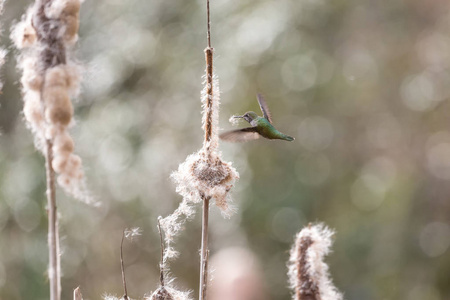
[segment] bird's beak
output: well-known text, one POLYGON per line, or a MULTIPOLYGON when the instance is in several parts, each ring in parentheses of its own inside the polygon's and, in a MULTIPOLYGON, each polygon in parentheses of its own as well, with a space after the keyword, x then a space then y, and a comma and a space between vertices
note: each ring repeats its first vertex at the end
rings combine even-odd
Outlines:
POLYGON ((233 116, 233 118, 244 118, 244 116, 233 116))

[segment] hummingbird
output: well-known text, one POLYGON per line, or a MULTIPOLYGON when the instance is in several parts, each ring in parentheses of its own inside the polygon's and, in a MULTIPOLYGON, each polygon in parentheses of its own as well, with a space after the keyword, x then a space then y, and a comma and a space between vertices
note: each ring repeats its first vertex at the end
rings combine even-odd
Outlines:
POLYGON ((261 136, 268 139, 279 139, 293 142, 294 138, 282 133, 275 128, 272 124, 272 120, 271 115, 266 102, 261 94, 257 94, 257 99, 261 110, 263 114, 263 117, 258 116, 255 112, 251 111, 247 112, 241 116, 234 116, 231 118, 242 118, 251 124, 251 127, 230 131, 221 134, 220 137, 223 140, 231 142, 242 142, 257 139, 261 136))

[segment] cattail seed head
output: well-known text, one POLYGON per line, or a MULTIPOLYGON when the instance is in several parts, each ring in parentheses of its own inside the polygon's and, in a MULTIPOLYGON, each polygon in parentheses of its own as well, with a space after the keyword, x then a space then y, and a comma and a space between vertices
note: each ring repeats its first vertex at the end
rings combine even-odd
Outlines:
POLYGON ((198 152, 188 156, 185 162, 181 164, 176 172, 172 173, 171 177, 177 185, 176 191, 189 203, 197 203, 206 198, 212 198, 216 200, 216 205, 225 213, 230 213, 230 208, 228 204, 230 200, 229 193, 235 181, 240 177, 230 163, 223 162, 217 154, 213 153, 208 154, 203 149, 198 152))
POLYGON ((79 20, 78 16, 68 15, 66 16, 65 16, 63 20, 65 24, 65 31, 64 38, 68 41, 72 41, 77 38, 77 34, 79 27, 79 20))
POLYGON ((69 153, 73 152, 74 148, 74 142, 70 135, 65 131, 64 131, 60 134, 56 135, 54 139, 53 147, 53 151, 60 154, 63 153, 69 153))
POLYGON ((42 112, 42 105, 40 101, 39 93, 35 92, 28 92, 24 98, 24 115, 28 123, 29 123, 33 130, 42 131, 43 124, 44 118, 42 112))
POLYGON ((22 86, 26 89, 32 90, 38 92, 39 92, 42 86, 43 81, 43 77, 37 71, 37 62, 35 57, 25 57, 21 63, 22 64, 21 68, 23 69, 23 74, 21 80, 22 86))
POLYGON ((72 120, 73 110, 72 104, 66 90, 62 89, 53 89, 47 91, 46 96, 46 102, 51 105, 48 105, 45 111, 45 118, 48 123, 59 124, 59 125, 68 126, 71 120, 72 120))
POLYGON ((83 300, 81 292, 79 287, 78 287, 74 290, 73 295, 73 300, 83 300))
POLYGON ((151 296, 147 297, 145 297, 145 300, 189 300, 191 299, 190 294, 189 292, 185 292, 179 291, 171 287, 167 286, 160 286, 158 289, 153 292, 151 296))
POLYGON ((51 1, 37 1, 35 5, 30 7, 20 22, 12 29, 12 37, 18 49, 30 48, 22 51, 19 67, 24 71, 21 80, 24 98, 24 114, 28 124, 35 136, 35 145, 42 153, 46 153, 47 145, 52 146, 53 154, 51 165, 58 174, 58 183, 69 193, 81 200, 89 203, 93 201, 87 191, 80 157, 74 154, 74 142, 68 132, 68 128, 72 121, 74 111, 70 97, 78 96, 80 77, 79 67, 71 62, 68 49, 76 40, 79 23, 80 0, 53 0, 51 1))
POLYGON ((29 11, 23 16, 21 21, 12 28, 11 34, 11 38, 14 42, 17 48, 20 49, 28 48, 35 44, 37 38, 36 31, 32 25, 31 19, 32 13, 31 15, 31 10, 27 10, 29 11))
POLYGON ((316 224, 304 228, 297 234, 294 245, 290 252, 289 269, 288 273, 289 277, 290 285, 294 293, 293 300, 342 300, 342 295, 334 286, 329 276, 328 268, 327 264, 323 261, 325 256, 330 253, 330 248, 332 243, 331 238, 334 232, 322 224, 316 224))

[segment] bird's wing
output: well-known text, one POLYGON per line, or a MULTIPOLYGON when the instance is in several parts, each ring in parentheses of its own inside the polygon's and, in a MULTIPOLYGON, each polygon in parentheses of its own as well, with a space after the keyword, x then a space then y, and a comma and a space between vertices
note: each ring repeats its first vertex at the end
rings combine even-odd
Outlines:
POLYGON ((266 102, 261 94, 257 94, 257 98, 259 105, 265 119, 266 118, 272 125, 272 120, 270 111, 269 110, 266 102))
POLYGON ((220 138, 221 139, 230 142, 243 142, 258 139, 260 136, 258 132, 256 127, 249 127, 247 128, 246 128, 230 131, 223 133, 219 136, 220 138))

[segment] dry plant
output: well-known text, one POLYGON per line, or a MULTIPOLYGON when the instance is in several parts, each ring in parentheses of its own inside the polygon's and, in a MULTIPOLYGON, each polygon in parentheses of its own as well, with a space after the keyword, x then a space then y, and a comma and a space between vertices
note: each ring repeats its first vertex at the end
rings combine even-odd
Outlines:
POLYGON ((79 287, 78 287, 74 290, 73 295, 73 300, 83 300, 81 292, 79 287))
MULTIPOLYGON (((164 275, 165 271, 164 263, 163 259, 164 255, 164 251, 163 234, 161 230, 160 223, 160 219, 158 219, 158 229, 160 236, 161 251, 160 272, 160 284, 158 288, 149 296, 144 296, 144 299, 149 300, 189 300, 189 292, 181 292, 170 286, 171 282, 166 284, 164 275)), ((138 228, 133 228, 131 229, 125 229, 123 232, 120 247, 120 260, 122 280, 124 292, 123 296, 119 298, 113 295, 107 294, 103 296, 104 300, 132 300, 128 295, 125 272, 124 263, 123 248, 124 240, 127 239, 133 241, 135 237, 140 236, 142 231, 138 228)))
MULTIPOLYGON (((74 142, 67 131, 72 123, 73 109, 70 98, 77 95, 80 78, 78 66, 71 61, 68 50, 76 42, 79 23, 80 0, 37 0, 13 29, 12 36, 16 45, 21 51, 19 66, 23 73, 21 79, 24 101, 24 115, 28 126, 34 134, 36 148, 44 154, 46 161, 47 191, 49 224, 49 258, 50 300, 60 300, 60 258, 58 225, 55 192, 55 171, 58 175, 58 183, 66 192, 83 201, 93 203, 87 191, 80 157, 74 154, 74 142)), ((206 69, 201 97, 203 109, 203 121, 204 139, 202 148, 188 157, 171 176, 177 185, 176 190, 183 198, 177 209, 165 219, 158 219, 158 229, 161 241, 160 285, 146 300, 189 300, 189 293, 177 291, 166 279, 168 260, 175 257, 177 253, 172 246, 174 239, 181 231, 185 221, 194 215, 194 205, 202 202, 202 227, 199 300, 207 300, 208 266, 208 222, 211 199, 225 216, 230 216, 233 210, 229 193, 239 175, 229 162, 223 162, 219 148, 218 126, 220 94, 218 80, 213 69, 213 50, 211 44, 209 0, 206 0, 207 22, 207 46, 205 50, 206 69)), ((342 296, 332 284, 328 272, 328 267, 322 260, 330 251, 332 231, 320 224, 304 228, 297 236, 296 241, 291 253, 289 272, 291 286, 296 300, 341 300, 342 296)), ((124 239, 139 235, 139 230, 133 229, 123 232, 120 249, 120 260, 124 294, 120 299, 129 300, 124 269, 123 248, 124 239)), ((82 300, 80 289, 76 288, 73 294, 74 300, 82 300)), ((105 295, 105 300, 118 300, 118 297, 105 295)), ((0 0, 0 6, 4 3, 0 0)))
POLYGON ((48 224, 49 266, 48 273, 50 284, 50 300, 59 300, 61 292, 60 281, 60 256, 55 184, 55 170, 59 175, 57 181, 64 190, 77 198, 87 202, 91 202, 85 186, 84 174, 82 169, 80 157, 74 154, 74 142, 67 130, 72 123, 73 109, 70 97, 77 96, 80 78, 78 68, 70 59, 68 50, 77 40, 78 36, 80 0, 36 0, 12 31, 12 37, 17 48, 21 50, 21 54, 19 58, 19 68, 23 71, 21 80, 24 102, 23 112, 28 126, 34 134, 36 148, 44 154, 46 162, 48 224))
POLYGON ((297 235, 293 246, 290 253, 289 268, 288 274, 291 288, 293 291, 293 300, 342 300, 342 295, 334 286, 329 276, 328 268, 327 264, 323 261, 325 256, 330 253, 330 248, 332 243, 331 238, 334 232, 322 224, 310 225, 302 229, 297 235))
POLYGON ((208 229, 209 205, 212 198, 225 215, 229 216, 232 211, 229 193, 239 175, 229 162, 224 162, 218 149, 218 128, 220 93, 218 80, 213 71, 213 49, 211 45, 209 0, 206 2, 207 20, 207 46, 205 50, 206 67, 204 85, 201 95, 203 106, 203 124, 204 136, 203 147, 195 153, 190 155, 171 176, 177 185, 176 191, 184 198, 174 213, 161 221, 162 225, 166 234, 167 247, 164 256, 164 261, 177 255, 171 245, 175 236, 179 233, 186 218, 191 217, 194 213, 193 205, 202 202, 202 226, 199 300, 205 300, 206 296, 208 271, 207 267, 209 254, 208 245, 208 229))
POLYGON ((158 229, 160 237, 161 256, 160 265, 159 264, 160 270, 160 285, 150 296, 145 298, 147 300, 190 300, 190 292, 185 292, 179 291, 172 287, 171 286, 171 280, 166 284, 166 278, 165 274, 167 270, 166 269, 166 265, 164 259, 164 244, 163 233, 161 227, 161 217, 158 218, 158 229))

